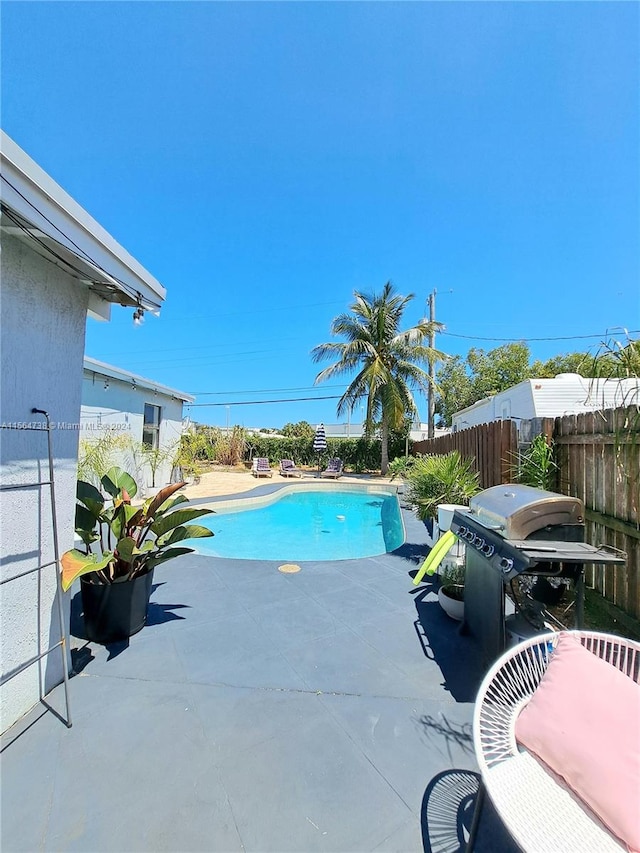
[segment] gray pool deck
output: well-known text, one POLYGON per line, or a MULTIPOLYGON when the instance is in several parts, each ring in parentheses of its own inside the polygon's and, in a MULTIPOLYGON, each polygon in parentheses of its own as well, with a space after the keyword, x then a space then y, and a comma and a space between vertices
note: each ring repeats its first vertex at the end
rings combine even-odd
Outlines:
MULTIPOLYGON (((224 560, 190 554, 156 570, 147 626, 129 641, 104 648, 84 641, 78 591, 72 598, 73 659, 75 674, 70 683, 73 725, 68 729, 54 712, 65 713, 61 687, 37 707, 3 736, 1 763, 1 850, 12 851, 357 851, 455 851, 460 849, 478 785, 471 735, 473 701, 483 673, 474 644, 438 607, 435 580, 415 588, 410 581, 428 551, 424 526, 403 509, 407 540, 397 552, 360 560, 302 563, 299 574, 281 574, 277 562, 224 560)), ((476 850, 512 853, 514 848, 488 804, 482 820, 476 850)))

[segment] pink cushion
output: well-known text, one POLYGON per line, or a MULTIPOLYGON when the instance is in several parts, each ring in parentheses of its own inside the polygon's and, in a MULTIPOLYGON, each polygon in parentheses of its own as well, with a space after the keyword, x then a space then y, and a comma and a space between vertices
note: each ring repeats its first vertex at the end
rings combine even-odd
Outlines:
POLYGON ((515 734, 518 741, 564 779, 568 786, 595 812, 605 825, 633 851, 640 851, 640 686, 616 668, 587 650, 576 637, 563 632, 538 687, 516 721, 515 734))

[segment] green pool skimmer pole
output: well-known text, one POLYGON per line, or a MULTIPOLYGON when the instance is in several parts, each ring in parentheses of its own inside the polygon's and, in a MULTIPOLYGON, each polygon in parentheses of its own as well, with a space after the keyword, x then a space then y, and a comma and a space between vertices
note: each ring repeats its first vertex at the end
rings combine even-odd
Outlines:
POLYGON ((431 575, 435 573, 446 554, 455 542, 456 538, 455 534, 449 530, 441 536, 433 547, 413 580, 413 585, 418 585, 422 580, 426 574, 431 575))

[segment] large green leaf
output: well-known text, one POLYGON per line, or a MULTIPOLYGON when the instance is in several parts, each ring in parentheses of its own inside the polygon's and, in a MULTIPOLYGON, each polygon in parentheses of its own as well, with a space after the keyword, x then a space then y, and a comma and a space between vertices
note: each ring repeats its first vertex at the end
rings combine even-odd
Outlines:
POLYGON ((78 534, 82 536, 83 533, 94 533, 97 522, 96 516, 84 505, 77 503, 75 510, 75 529, 78 534))
POLYGON ((166 551, 161 552, 158 557, 152 557, 147 564, 150 569, 164 562, 179 556, 192 553, 194 549, 182 547, 184 548, 171 548, 166 551))
POLYGON ((110 522, 110 527, 117 540, 134 532, 136 525, 134 520, 137 515, 141 517, 140 509, 127 504, 120 503, 117 507, 114 508, 112 520, 110 522))
POLYGON ((150 519, 155 516, 159 509, 169 497, 185 485, 186 484, 183 482, 172 484, 161 489, 159 491, 151 500, 151 501, 145 504, 145 514, 148 519, 150 519))
POLYGON ((116 550, 119 559, 126 563, 131 563, 135 555, 136 547, 136 541, 131 537, 125 537, 118 541, 116 550))
POLYGON ((104 506, 104 498, 98 489, 91 484, 80 480, 77 483, 77 498, 89 511, 93 513, 95 517, 98 517, 104 506))
POLYGON ((126 505, 120 503, 119 505, 114 507, 113 517, 110 523, 111 530, 116 539, 120 539, 125 534, 124 529, 125 529, 126 517, 125 513, 126 505))
POLYGON ((211 513, 211 509, 201 508, 184 509, 177 510, 158 519, 151 527, 152 532, 159 536, 181 525, 200 517, 211 513))
POLYGON ((185 525, 177 528, 172 531, 165 534, 156 540, 157 547, 164 547, 186 539, 214 537, 214 533, 209 529, 200 525, 185 525))
POLYGON ((156 518, 167 513, 176 506, 183 503, 187 502, 188 498, 184 494, 180 494, 166 500, 164 502, 158 509, 156 513, 156 518))
POLYGON ((137 486, 135 480, 128 473, 117 467, 113 467, 102 477, 101 481, 105 491, 115 499, 123 489, 128 493, 129 498, 133 498, 137 492, 137 486))
POLYGON ((131 531, 144 525, 144 507, 135 507, 130 505, 126 505, 126 512, 127 526, 130 532, 131 531))
POLYGON ((89 545, 99 540, 100 537, 98 533, 91 531, 84 530, 80 529, 76 529, 76 533, 85 545, 89 545))
POLYGON ((105 568, 113 559, 113 554, 110 552, 106 552, 102 555, 91 554, 87 555, 83 554, 75 549, 65 553, 61 559, 62 570, 61 577, 62 588, 65 592, 70 588, 74 580, 82 575, 105 568))

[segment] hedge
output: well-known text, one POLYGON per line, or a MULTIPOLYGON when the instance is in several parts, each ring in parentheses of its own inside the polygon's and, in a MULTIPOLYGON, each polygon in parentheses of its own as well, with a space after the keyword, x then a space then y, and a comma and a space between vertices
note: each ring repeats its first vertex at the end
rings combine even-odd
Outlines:
MULTIPOLYGON (((313 452, 313 439, 284 437, 248 436, 246 460, 256 457, 267 457, 272 465, 278 465, 281 459, 292 459, 297 465, 308 466, 318 465, 318 454, 313 452)), ((320 455, 320 463, 323 468, 329 458, 336 456, 342 459, 346 468, 355 473, 367 471, 380 470, 381 464, 381 448, 380 441, 363 438, 327 438, 328 449, 320 455)), ((400 437, 392 437, 389 441, 389 459, 405 455, 405 440, 400 437)))

